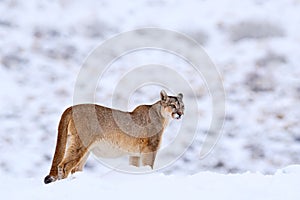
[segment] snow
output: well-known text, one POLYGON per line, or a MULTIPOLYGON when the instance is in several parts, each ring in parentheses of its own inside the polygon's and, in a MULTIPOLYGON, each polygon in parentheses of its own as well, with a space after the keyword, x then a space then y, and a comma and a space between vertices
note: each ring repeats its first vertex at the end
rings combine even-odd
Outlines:
MULTIPOLYGON (((0 182, 1 194, 12 199, 42 199, 53 198, 59 194, 69 199, 90 196, 94 197, 97 192, 102 196, 122 197, 127 192, 137 188, 137 198, 141 196, 145 198, 163 195, 170 197, 212 198, 249 199, 300 199, 295 187, 299 184, 299 168, 300 160, 300 114, 299 110, 300 90, 300 70, 299 66, 300 38, 300 2, 296 0, 277 1, 249 0, 240 1, 234 0, 219 1, 215 0, 151 0, 121 1, 71 0, 38 1, 0 0, 0 7, 0 141, 0 182), (197 92, 198 110, 196 114, 200 117, 195 139, 181 157, 166 167, 147 175, 129 175, 112 172, 102 177, 108 169, 92 157, 88 161, 83 173, 77 175, 73 178, 45 186, 42 182, 50 167, 56 141, 57 127, 61 113, 72 104, 74 87, 81 65, 92 50, 105 40, 119 33, 133 29, 153 26, 183 32, 202 44, 206 51, 221 73, 226 95, 226 116, 221 138, 211 153, 204 158, 199 159, 199 153, 212 118, 212 100, 205 84, 205 77, 200 77, 181 59, 168 53, 149 50, 133 53, 123 57, 113 63, 98 86, 95 96, 97 103, 110 106, 113 88, 123 75, 137 66, 152 63, 158 63, 176 68, 178 73, 185 77, 197 92), (141 193, 149 188, 155 192, 141 193)), ((130 110, 139 104, 155 102, 159 96, 160 85, 143 85, 131 94, 119 96, 119 100, 128 104, 126 109, 130 110)), ((184 115, 182 122, 172 122, 166 131, 163 140, 163 149, 173 142, 182 124, 189 121, 184 115)), ((176 87, 168 88, 170 92, 176 91, 176 87)), ((181 146, 186 145, 189 141, 183 140, 181 146)), ((187 99, 190 95, 182 91, 187 99)))
POLYGON ((115 171, 110 171, 103 175, 79 173, 67 179, 49 184, 50 185, 44 185, 41 179, 23 179, 13 178, 1 175, 1 181, 0 185, 2 197, 12 199, 30 199, 34 200, 43 199, 69 199, 76 200, 90 198, 113 199, 166 199, 206 199, 215 200, 219 199, 244 200, 248 199, 263 200, 280 200, 284 199, 297 200, 300 198, 299 186, 300 182, 300 165, 296 166, 291 166, 285 169, 280 170, 274 175, 263 175, 259 173, 230 174, 226 175, 210 172, 201 172, 197 174, 188 176, 169 176, 157 173, 144 175, 123 174, 115 171))

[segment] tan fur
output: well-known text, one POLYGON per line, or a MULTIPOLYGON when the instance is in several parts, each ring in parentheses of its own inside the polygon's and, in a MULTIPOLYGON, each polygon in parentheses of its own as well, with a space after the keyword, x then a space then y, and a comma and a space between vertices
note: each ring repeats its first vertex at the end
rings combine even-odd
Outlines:
POLYGON ((142 165, 148 165, 153 168, 156 155, 160 145, 163 132, 168 123, 168 119, 172 117, 176 114, 180 117, 183 113, 182 93, 177 97, 168 96, 163 90, 161 93, 161 100, 151 105, 140 105, 131 112, 125 112, 109 108, 94 104, 84 104, 72 106, 65 110, 61 118, 58 129, 57 143, 53 160, 49 175, 45 177, 44 183, 49 183, 59 179, 65 179, 71 171, 71 173, 82 170, 86 161, 90 151, 101 157, 111 158, 128 155, 130 164, 139 167, 141 162, 142 165))

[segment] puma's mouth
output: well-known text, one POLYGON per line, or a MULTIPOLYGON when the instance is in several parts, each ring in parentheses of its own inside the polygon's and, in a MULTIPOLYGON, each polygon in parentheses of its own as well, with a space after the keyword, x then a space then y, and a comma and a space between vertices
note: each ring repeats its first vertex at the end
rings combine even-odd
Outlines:
POLYGON ((183 114, 176 113, 172 113, 172 117, 175 119, 180 119, 182 115, 183 114))

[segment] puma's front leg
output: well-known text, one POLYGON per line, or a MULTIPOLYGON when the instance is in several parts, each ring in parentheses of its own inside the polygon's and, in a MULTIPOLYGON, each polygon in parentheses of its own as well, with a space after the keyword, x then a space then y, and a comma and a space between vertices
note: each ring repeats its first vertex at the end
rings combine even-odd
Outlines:
POLYGON ((155 159, 156 155, 157 152, 151 152, 147 153, 143 153, 142 156, 142 162, 143 166, 147 166, 147 165, 151 167, 153 169, 155 159))
POLYGON ((159 149, 161 141, 162 132, 160 133, 148 138, 147 145, 143 150, 142 157, 141 155, 142 161, 143 166, 149 165, 153 170, 154 164, 154 163, 158 149, 159 149))
POLYGON ((140 165, 140 156, 130 156, 129 159, 129 164, 134 166, 139 167, 140 165))

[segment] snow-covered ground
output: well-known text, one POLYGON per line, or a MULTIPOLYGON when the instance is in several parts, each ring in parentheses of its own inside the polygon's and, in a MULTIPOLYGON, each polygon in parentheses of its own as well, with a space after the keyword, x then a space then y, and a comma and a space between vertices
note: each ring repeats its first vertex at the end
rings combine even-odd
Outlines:
MULTIPOLYGON (((247 189, 246 198, 253 199, 266 197, 282 199, 282 194, 287 199, 300 198, 295 186, 300 173, 284 174, 277 173, 273 176, 265 176, 258 174, 231 175, 227 176, 211 173, 201 173, 194 176, 171 177, 155 174, 146 176, 119 175, 99 177, 108 170, 93 158, 89 159, 83 174, 76 175, 76 180, 68 180, 49 186, 41 186, 43 177, 48 173, 55 145, 57 125, 62 111, 73 103, 73 94, 75 82, 82 63, 92 49, 105 40, 118 33, 138 28, 151 26, 170 29, 185 33, 203 45, 210 57, 221 72, 226 94, 226 116, 221 138, 211 153, 203 159, 199 159, 199 151, 211 117, 211 100, 204 82, 174 56, 165 53, 148 51, 125 57, 112 65, 111 70, 97 90, 96 101, 103 105, 109 105, 111 94, 110 88, 123 74, 130 67, 157 61, 170 65, 178 65, 178 70, 189 79, 198 92, 199 113, 200 121, 195 141, 180 159, 160 172, 166 174, 193 174, 203 171, 230 173, 251 171, 266 174, 274 174, 276 170, 292 164, 300 164, 300 114, 299 110, 300 94, 300 34, 300 1, 296 0, 275 1, 249 0, 240 1, 234 0, 217 1, 175 0, 98 1, 94 0, 78 1, 65 0, 43 1, 0 0, 0 165, 1 193, 8 196, 23 194, 27 198, 45 194, 45 199, 56 196, 57 191, 66 197, 88 197, 90 192, 101 195, 122 196, 122 192, 138 189, 137 196, 147 189, 159 190, 148 195, 177 195, 171 191, 187 192, 186 196, 200 197, 232 197, 239 200, 247 189)), ((157 100, 160 88, 143 87, 133 94, 130 100, 130 109, 141 103, 149 103, 157 100)), ((177 125, 173 121, 164 138, 165 145, 173 139, 172 130, 177 125)), ((120 96, 121 100, 128 97, 120 96)))
POLYGON ((71 200, 94 199, 152 199, 204 199, 217 200, 221 199, 240 200, 280 200, 284 199, 293 200, 298 200, 300 197, 299 187, 300 181, 300 166, 291 166, 283 170, 278 171, 275 175, 263 175, 259 173, 254 173, 234 174, 224 175, 211 172, 203 172, 190 176, 168 176, 160 174, 142 175, 135 175, 121 174, 114 172, 107 173, 101 176, 97 175, 88 175, 83 173, 79 173, 68 179, 47 185, 44 185, 39 179, 13 179, 9 177, 0 176, 1 180, 0 184, 1 192, 1 196, 11 199, 26 199, 37 200, 42 199, 46 200, 61 199, 71 200))

